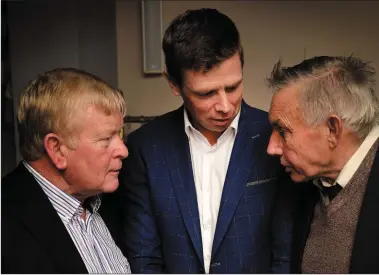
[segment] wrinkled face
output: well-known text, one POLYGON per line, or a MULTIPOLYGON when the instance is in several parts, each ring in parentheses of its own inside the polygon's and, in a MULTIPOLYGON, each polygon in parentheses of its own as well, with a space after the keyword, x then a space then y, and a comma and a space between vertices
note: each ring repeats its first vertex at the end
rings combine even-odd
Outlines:
POLYGON ((243 92, 243 80, 241 63, 239 54, 237 52, 234 56, 224 61, 219 65, 207 72, 197 71, 185 71, 184 78, 183 88, 181 92, 178 87, 174 87, 174 93, 183 97, 185 107, 191 117, 193 126, 201 132, 206 137, 213 140, 218 138, 230 125, 240 109, 243 92))
POLYGON ((269 113, 269 117, 273 130, 267 150, 269 155, 276 155, 280 156, 281 163, 285 168, 286 172, 290 173, 292 180, 296 182, 303 182, 317 177, 321 177, 330 163, 332 155, 327 138, 327 127, 322 125, 317 127, 308 127, 302 118, 300 106, 300 96, 298 90, 293 84, 276 93, 273 97, 269 113))
POLYGON ((78 125, 78 130, 76 133, 76 147, 73 149, 69 149, 67 156, 67 168, 64 175, 66 181, 69 185, 73 195, 79 197, 87 197, 104 192, 112 192, 116 190, 118 186, 118 175, 122 165, 122 160, 128 156, 128 151, 119 133, 123 125, 123 118, 120 112, 108 116, 97 108, 90 107, 85 111, 81 112, 77 115, 78 125))

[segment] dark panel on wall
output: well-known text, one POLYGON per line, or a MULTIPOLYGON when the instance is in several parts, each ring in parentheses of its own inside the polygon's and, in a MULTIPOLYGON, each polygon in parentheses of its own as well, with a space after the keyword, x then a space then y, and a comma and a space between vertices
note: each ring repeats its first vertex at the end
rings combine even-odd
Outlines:
POLYGON ((82 1, 77 1, 78 7, 78 29, 79 51, 79 63, 81 68, 89 71, 100 76, 105 80, 114 86, 117 86, 117 61, 116 28, 116 5, 115 1, 104 0, 96 1, 82 1))
MULTIPOLYGON (((117 86, 117 65, 115 9, 115 0, 101 0, 97 1, 79 0, 25 0, 21 1, 8 1, 10 63, 12 79, 12 89, 14 101, 14 113, 16 113, 21 92, 31 79, 35 78, 40 73, 58 67, 74 67, 84 69, 101 77, 112 84, 117 86)), ((21 159, 18 146, 18 132, 15 128, 16 152, 17 162, 21 159)))

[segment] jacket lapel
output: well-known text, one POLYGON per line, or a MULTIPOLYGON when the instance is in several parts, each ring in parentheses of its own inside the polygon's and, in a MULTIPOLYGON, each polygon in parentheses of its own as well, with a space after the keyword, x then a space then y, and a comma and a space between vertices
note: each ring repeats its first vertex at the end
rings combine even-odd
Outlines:
POLYGON ((225 234, 236 209, 239 200, 246 187, 246 184, 250 175, 255 168, 256 161, 260 158, 253 153, 262 150, 256 150, 255 147, 258 143, 260 132, 259 121, 252 127, 252 123, 247 116, 247 105, 243 102, 241 106, 241 112, 237 135, 234 144, 224 185, 221 199, 218 219, 215 232, 212 250, 212 256, 216 253, 225 234))
POLYGON ((302 258, 304 251, 306 243, 307 238, 309 234, 315 206, 320 197, 318 189, 311 181, 306 183, 299 183, 297 187, 296 198, 298 202, 296 206, 297 206, 292 235, 293 239, 291 249, 291 273, 301 273, 301 268, 302 258))
POLYGON ((357 226, 351 260, 350 273, 378 273, 379 264, 378 262, 379 256, 378 248, 379 246, 379 222, 377 218, 378 217, 379 203, 379 153, 377 152, 368 181, 357 226))
POLYGON ((166 155, 166 161, 168 166, 171 179, 176 195, 179 206, 188 232, 201 263, 203 263, 203 259, 202 242, 198 207, 197 198, 193 174, 190 150, 187 136, 184 130, 183 108, 178 108, 171 132, 177 135, 170 140, 174 141, 166 147, 169 148, 166 155))
POLYGON ((88 273, 79 253, 76 248, 70 236, 61 220, 49 200, 32 175, 26 169, 22 163, 17 168, 20 175, 19 182, 21 186, 20 196, 23 201, 19 209, 20 217, 25 226, 29 229, 34 238, 42 245, 56 267, 57 273, 88 273))

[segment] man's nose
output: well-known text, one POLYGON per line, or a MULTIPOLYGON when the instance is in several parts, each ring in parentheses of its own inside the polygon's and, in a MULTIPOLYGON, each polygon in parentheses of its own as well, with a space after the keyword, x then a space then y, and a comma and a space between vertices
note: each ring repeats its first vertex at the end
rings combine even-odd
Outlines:
POLYGON ((218 96, 218 101, 216 105, 216 111, 224 113, 228 113, 230 111, 231 107, 228 97, 225 91, 221 91, 219 95, 218 96))
POLYGON ((117 141, 118 143, 117 153, 117 157, 121 157, 119 158, 124 159, 128 156, 129 153, 127 148, 124 142, 121 137, 118 137, 119 140, 117 141))
POLYGON ((279 135, 277 132, 273 131, 270 137, 269 143, 267 149, 267 153, 272 156, 279 155, 279 156, 283 154, 282 145, 279 135))

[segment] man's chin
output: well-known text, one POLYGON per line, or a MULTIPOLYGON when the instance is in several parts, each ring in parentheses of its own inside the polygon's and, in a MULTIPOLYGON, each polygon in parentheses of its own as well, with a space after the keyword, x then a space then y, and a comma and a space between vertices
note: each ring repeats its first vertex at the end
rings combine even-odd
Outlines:
POLYGON ((117 178, 112 180, 111 180, 106 183, 103 187, 103 193, 111 193, 115 191, 116 191, 119 186, 119 182, 117 178))
POLYGON ((212 125, 212 127, 209 127, 211 131, 219 133, 222 133, 231 125, 229 124, 225 125, 212 125))
POLYGON ((290 173, 290 178, 291 176, 292 181, 296 183, 305 182, 309 181, 308 177, 307 177, 304 175, 299 173, 294 170, 293 169, 290 173))

